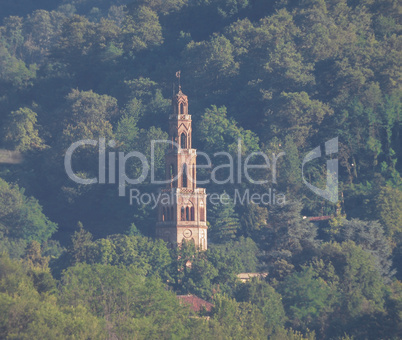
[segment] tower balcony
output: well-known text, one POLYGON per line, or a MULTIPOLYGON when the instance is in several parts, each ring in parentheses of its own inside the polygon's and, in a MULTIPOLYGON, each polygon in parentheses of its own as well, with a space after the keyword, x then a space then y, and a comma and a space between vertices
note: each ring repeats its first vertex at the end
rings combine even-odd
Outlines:
POLYGON ((165 193, 167 193, 174 192, 172 193, 176 195, 181 194, 194 194, 205 195, 206 193, 206 189, 204 188, 197 188, 193 189, 189 188, 178 188, 174 187, 172 188, 164 188, 160 189, 160 192, 165 193))
POLYGON ((170 150, 168 154, 183 154, 196 155, 196 149, 186 149, 180 148, 178 149, 174 147, 172 150, 170 150))
POLYGON ((169 116, 169 120, 191 120, 191 115, 187 114, 183 114, 179 115, 175 114, 170 114, 169 116))
POLYGON ((196 227, 207 228, 207 224, 206 221, 188 221, 174 220, 172 221, 158 221, 156 224, 156 226, 161 227, 167 227, 165 228, 172 227, 178 227, 176 226, 189 227, 189 226, 196 227))
POLYGON ((187 154, 185 153, 192 155, 196 155, 196 149, 182 149, 182 148, 178 150, 178 153, 182 153, 187 154))

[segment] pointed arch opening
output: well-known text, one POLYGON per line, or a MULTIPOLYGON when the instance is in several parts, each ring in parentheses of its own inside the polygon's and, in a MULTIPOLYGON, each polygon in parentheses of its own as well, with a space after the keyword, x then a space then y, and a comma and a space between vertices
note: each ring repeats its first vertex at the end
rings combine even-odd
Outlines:
POLYGON ((182 149, 186 149, 187 147, 187 137, 186 133, 183 132, 180 137, 180 146, 182 149))
POLYGON ((195 189, 196 180, 196 176, 195 178, 196 174, 196 168, 194 164, 193 164, 192 168, 193 172, 192 170, 193 174, 192 175, 192 180, 193 186, 195 189))
POLYGON ((190 212, 190 220, 193 221, 195 220, 194 209, 194 207, 191 207, 190 212))
POLYGON ((178 114, 185 114, 184 108, 184 104, 182 101, 180 104, 180 108, 179 112, 181 112, 178 114))
POLYGON ((190 220, 189 207, 186 207, 186 220, 190 220))
POLYGON ((186 220, 185 209, 183 206, 181 209, 181 221, 185 221, 186 220))
POLYGON ((187 181, 188 183, 187 176, 187 165, 185 164, 183 164, 182 182, 182 186, 185 187, 187 187, 187 181))
POLYGON ((200 206, 199 215, 200 213, 200 221, 204 222, 205 220, 205 210, 203 201, 201 201, 200 206))

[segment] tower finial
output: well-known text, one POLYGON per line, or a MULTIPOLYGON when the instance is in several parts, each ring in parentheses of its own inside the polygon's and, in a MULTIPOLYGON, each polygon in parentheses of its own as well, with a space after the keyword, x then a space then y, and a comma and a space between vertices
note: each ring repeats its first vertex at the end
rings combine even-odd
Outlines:
POLYGON ((180 92, 181 90, 181 82, 180 84, 181 71, 180 70, 176 72, 176 77, 178 78, 179 90, 180 92))

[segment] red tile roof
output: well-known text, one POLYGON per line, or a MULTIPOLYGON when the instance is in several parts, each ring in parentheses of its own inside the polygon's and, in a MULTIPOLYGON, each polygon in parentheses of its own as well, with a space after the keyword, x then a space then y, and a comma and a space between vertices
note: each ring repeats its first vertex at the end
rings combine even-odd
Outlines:
POLYGON ((317 221, 328 220, 332 218, 332 216, 318 216, 316 217, 308 217, 309 221, 317 221))
POLYGON ((213 306, 214 305, 194 295, 178 295, 177 297, 183 304, 183 302, 189 305, 192 310, 196 312, 200 312, 204 307, 206 311, 210 312, 213 306))

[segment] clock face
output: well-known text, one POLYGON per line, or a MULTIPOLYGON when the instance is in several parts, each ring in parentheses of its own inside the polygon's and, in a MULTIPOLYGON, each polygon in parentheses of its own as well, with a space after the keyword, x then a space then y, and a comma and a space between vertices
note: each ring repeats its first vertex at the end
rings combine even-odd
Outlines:
POLYGON ((186 238, 190 238, 192 235, 192 231, 190 229, 186 229, 185 231, 184 229, 183 236, 186 238))

